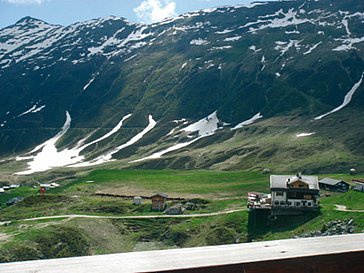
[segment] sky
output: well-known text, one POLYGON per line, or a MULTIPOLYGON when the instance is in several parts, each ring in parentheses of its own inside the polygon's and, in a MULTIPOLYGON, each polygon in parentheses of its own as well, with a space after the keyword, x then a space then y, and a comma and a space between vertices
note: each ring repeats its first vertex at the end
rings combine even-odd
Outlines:
POLYGON ((40 19, 52 24, 69 25, 73 23, 112 15, 125 18, 132 22, 137 22, 148 23, 157 22, 167 17, 173 17, 177 15, 191 11, 225 5, 246 4, 254 0, 0 0, 0 28, 11 25, 26 16, 29 16, 40 19))

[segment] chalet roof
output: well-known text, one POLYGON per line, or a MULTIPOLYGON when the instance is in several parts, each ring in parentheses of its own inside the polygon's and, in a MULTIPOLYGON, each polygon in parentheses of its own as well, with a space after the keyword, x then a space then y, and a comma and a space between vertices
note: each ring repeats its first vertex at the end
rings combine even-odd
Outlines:
POLYGON ((319 190, 318 177, 316 176, 304 176, 304 175, 297 177, 299 176, 285 175, 271 175, 270 178, 270 189, 275 188, 286 189, 288 188, 288 184, 290 184, 296 181, 301 181, 309 185, 309 189, 315 190, 319 190))
POLYGON ((159 193, 152 195, 151 198, 159 196, 164 198, 168 198, 168 195, 164 193, 159 193))
POLYGON ((348 184, 348 183, 342 180, 333 179, 329 178, 325 178, 321 180, 318 182, 324 184, 332 186, 334 186, 341 182, 343 182, 347 184, 348 184))

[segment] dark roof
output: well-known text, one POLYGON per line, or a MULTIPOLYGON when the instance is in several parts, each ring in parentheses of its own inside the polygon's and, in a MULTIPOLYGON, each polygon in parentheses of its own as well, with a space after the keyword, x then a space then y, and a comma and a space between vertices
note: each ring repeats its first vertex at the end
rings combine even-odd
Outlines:
POLYGON ((287 189, 288 187, 287 183, 288 184, 292 183, 296 181, 301 181, 307 184, 308 184, 310 190, 319 190, 318 180, 318 176, 305 176, 303 175, 299 177, 298 176, 284 175, 271 175, 270 178, 270 186, 271 190, 272 188, 287 189))
POLYGON ((168 195, 164 193, 159 193, 155 194, 151 196, 152 198, 155 197, 160 196, 164 198, 168 198, 168 195))
POLYGON ((176 204, 168 208, 167 211, 174 210, 183 210, 184 208, 183 204, 179 203, 177 204, 176 204))
POLYGON ((7 205, 12 205, 19 202, 23 200, 23 198, 21 197, 15 197, 11 199, 6 202, 7 205))
POLYGON ((342 180, 333 179, 329 178, 325 178, 319 181, 319 183, 325 184, 327 185, 334 186, 341 182, 346 183, 344 184, 348 184, 348 183, 342 180))
POLYGON ((352 182, 357 183, 364 183, 364 179, 352 179, 352 182))

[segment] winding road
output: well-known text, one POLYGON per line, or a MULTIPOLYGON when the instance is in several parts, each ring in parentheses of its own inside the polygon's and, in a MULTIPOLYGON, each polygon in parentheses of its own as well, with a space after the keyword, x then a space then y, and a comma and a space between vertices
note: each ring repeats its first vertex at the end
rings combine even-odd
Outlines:
POLYGON ((338 211, 349 212, 357 212, 364 213, 364 210, 356 210, 348 209, 346 206, 342 205, 335 205, 336 209, 334 209, 338 211))
MULTIPOLYGON (((113 216, 91 215, 69 214, 62 215, 48 216, 37 217, 31 218, 18 219, 7 221, 0 222, 0 226, 14 221, 35 221, 40 220, 63 219, 85 218, 96 219, 146 219, 169 218, 188 218, 207 217, 223 215, 230 214, 247 210, 247 208, 240 208, 210 213, 188 214, 174 215, 141 215, 135 216, 131 215, 127 216, 113 216)), ((335 210, 345 212, 355 212, 364 213, 364 210, 352 210, 343 205, 335 205, 335 210)))
POLYGON ((67 219, 80 218, 103 219, 146 219, 169 218, 189 218, 206 217, 222 215, 231 214, 237 212, 246 211, 248 208, 238 208, 240 209, 235 209, 216 212, 210 213, 190 214, 174 215, 154 215, 122 216, 113 216, 91 215, 86 215, 72 214, 62 215, 48 216, 29 218, 21 219, 17 219, 9 221, 0 222, 0 226, 14 221, 35 221, 40 220, 63 219, 67 219))

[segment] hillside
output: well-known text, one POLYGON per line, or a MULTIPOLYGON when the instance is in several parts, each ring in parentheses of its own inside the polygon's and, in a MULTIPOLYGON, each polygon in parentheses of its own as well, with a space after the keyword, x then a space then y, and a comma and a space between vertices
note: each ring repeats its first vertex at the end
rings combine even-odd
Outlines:
POLYGON ((150 25, 134 24, 122 18, 112 17, 96 19, 67 26, 54 25, 29 17, 23 18, 15 24, 0 30, 0 144, 1 168, 5 174, 29 174, 58 167, 65 167, 72 172, 75 167, 87 167, 106 163, 111 168, 176 168, 185 169, 206 168, 222 170, 270 168, 275 171, 337 172, 354 168, 363 171, 364 153, 362 126, 364 105, 364 52, 364 6, 361 0, 341 1, 337 0, 299 1, 261 2, 246 6, 233 6, 193 12, 150 25))
MULTIPOLYGON (((37 190, 30 186, 36 183, 29 183, 19 188, 13 189, 0 196, 0 262, 43 259, 161 249, 240 243, 292 238, 302 236, 329 235, 345 233, 361 233, 364 227, 362 192, 349 191, 344 193, 321 191, 320 210, 309 212, 299 216, 281 216, 275 221, 268 221, 267 215, 255 215, 247 212, 247 192, 252 191, 269 192, 269 176, 254 172, 241 171, 237 172, 196 170, 192 171, 180 170, 97 170, 76 179, 58 181, 61 187, 48 190, 45 195, 37 194, 37 190), (142 205, 133 205, 131 198, 122 198, 116 195, 104 196, 96 194, 101 192, 134 196, 148 196, 156 192, 165 192, 170 197, 183 199, 166 201, 168 206, 181 202, 195 204, 192 210, 186 210, 182 215, 174 216, 150 210, 151 201, 143 197, 142 205), (23 200, 12 206, 5 206, 6 201, 15 196, 24 196, 23 200), (347 206, 347 211, 338 211, 335 205, 347 206)), ((337 174, 319 177, 333 177, 350 182, 352 178, 361 178, 363 174, 354 176, 337 174)))

